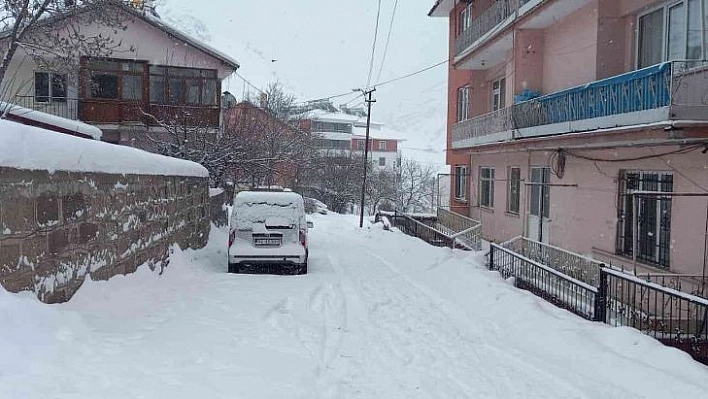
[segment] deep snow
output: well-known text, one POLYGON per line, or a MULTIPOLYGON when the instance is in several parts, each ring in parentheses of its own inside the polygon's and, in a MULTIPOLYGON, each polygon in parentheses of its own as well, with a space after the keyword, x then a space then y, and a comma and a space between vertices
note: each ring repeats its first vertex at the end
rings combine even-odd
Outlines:
POLYGON ((115 174, 135 174, 179 176, 209 177, 208 171, 198 163, 154 154, 134 148, 81 138, 11 121, 0 119, 0 167, 34 170, 82 172, 99 172, 115 174))
POLYGON ((226 275, 225 230, 213 229, 209 247, 199 251, 175 251, 171 264, 162 275, 143 267, 134 275, 87 283, 68 304, 44 305, 26 295, 0 294, 0 398, 344 398, 599 397, 708 397, 708 369, 677 350, 662 345, 632 329, 587 322, 514 287, 480 265, 481 255, 430 247, 416 239, 375 226, 359 231, 356 216, 313 215, 315 226, 310 235, 310 274, 303 276, 226 275))

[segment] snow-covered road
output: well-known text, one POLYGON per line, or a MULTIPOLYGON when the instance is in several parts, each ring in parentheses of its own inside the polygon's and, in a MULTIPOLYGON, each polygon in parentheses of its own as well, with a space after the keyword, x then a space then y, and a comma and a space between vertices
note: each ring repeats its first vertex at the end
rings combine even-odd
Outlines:
POLYGON ((355 217, 315 214, 311 240, 310 274, 303 276, 254 276, 225 274, 225 232, 214 229, 207 249, 174 253, 171 265, 162 276, 143 268, 135 275, 86 284, 68 304, 44 306, 24 295, 10 295, 0 289, 0 398, 359 398, 618 397, 708 397, 708 369, 677 350, 667 348, 633 330, 587 322, 515 288, 481 266, 481 255, 431 247, 403 234, 382 231, 378 225, 360 232, 355 217))

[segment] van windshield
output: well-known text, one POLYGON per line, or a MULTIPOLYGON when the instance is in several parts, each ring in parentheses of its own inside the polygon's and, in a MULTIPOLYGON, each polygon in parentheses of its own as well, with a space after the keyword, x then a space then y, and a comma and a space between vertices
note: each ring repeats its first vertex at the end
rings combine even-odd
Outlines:
POLYGON ((269 228, 292 228, 297 223, 299 215, 296 204, 292 203, 278 203, 270 201, 260 201, 258 202, 243 202, 237 203, 234 212, 234 222, 237 229, 251 229, 254 224, 264 224, 269 228))

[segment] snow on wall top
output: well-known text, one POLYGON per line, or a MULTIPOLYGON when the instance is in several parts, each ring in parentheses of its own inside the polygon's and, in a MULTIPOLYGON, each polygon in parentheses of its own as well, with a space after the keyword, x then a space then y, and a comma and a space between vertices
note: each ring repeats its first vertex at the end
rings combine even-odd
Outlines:
POLYGON ((196 163, 154 154, 133 148, 80 138, 35 127, 0 119, 0 167, 7 167, 19 169, 55 171, 90 172, 117 174, 135 174, 177 176, 208 177, 208 171, 202 166, 196 163))
POLYGON ((0 102, 0 110, 7 110, 8 114, 33 121, 42 123, 85 135, 91 137, 95 140, 101 140, 103 132, 98 128, 80 121, 68 119, 43 112, 30 109, 4 102, 0 102))

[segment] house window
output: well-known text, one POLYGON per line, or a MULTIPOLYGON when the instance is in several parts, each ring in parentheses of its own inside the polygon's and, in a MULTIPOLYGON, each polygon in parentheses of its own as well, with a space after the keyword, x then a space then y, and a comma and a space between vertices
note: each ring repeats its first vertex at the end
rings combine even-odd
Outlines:
POLYGON ((466 200, 467 196, 468 166, 455 166, 455 198, 459 200, 466 200))
POLYGON ((457 114, 457 121, 460 122, 467 120, 469 117, 469 97, 470 91, 469 87, 463 87, 458 89, 457 114))
POLYGON ((317 121, 313 121, 312 126, 312 131, 317 132, 329 132, 348 133, 352 133, 352 124, 341 123, 325 122, 317 121))
POLYGON ((652 10, 638 17, 637 54, 637 68, 643 68, 668 60, 703 59, 708 41, 708 33, 706 33, 706 25, 708 18, 708 0, 685 0, 671 3, 652 10))
POLYGON ((159 66, 151 64, 150 69, 150 102, 154 104, 186 105, 197 106, 214 106, 218 104, 218 78, 216 70, 159 66))
POLYGON ((458 22, 458 35, 460 35, 470 27, 472 18, 472 4, 466 7, 460 12, 458 22))
POLYGON ((490 208, 494 208, 494 178, 495 172, 494 168, 486 167, 480 167, 480 184, 479 205, 483 207, 490 208))
POLYGON ((625 171, 620 172, 619 192, 620 202, 618 220, 618 236, 617 249, 618 253, 633 258, 634 240, 636 236, 637 259, 643 262, 665 268, 669 268, 670 264, 671 228, 671 209, 672 201, 671 197, 662 197, 658 195, 637 196, 633 202, 632 191, 673 192, 673 174, 664 172, 625 171), (633 214, 637 212, 636 218, 633 214))
POLYGON ((383 167, 386 166, 386 158, 384 157, 380 157, 379 160, 379 166, 383 167))
POLYGON ((138 101, 142 100, 144 64, 139 62, 125 61, 99 60, 88 60, 86 66, 88 77, 87 81, 86 94, 87 98, 96 99, 133 100, 138 101))
POLYGON ((379 144, 379 150, 382 151, 386 151, 386 147, 387 147, 386 141, 380 141, 379 144))
POLYGON ((492 82, 492 111, 497 111, 497 110, 505 108, 505 99, 506 79, 502 78, 498 80, 492 82))
POLYGON ((518 167, 510 167, 507 171, 507 212, 514 214, 519 214, 520 206, 520 199, 521 177, 521 169, 518 167))
POLYGON ((364 150, 365 148, 365 141, 363 140, 358 140, 357 143, 357 149, 360 150, 364 150))
POLYGON ((35 87, 35 101, 40 102, 65 102, 67 94, 67 76, 64 74, 59 74, 47 72, 35 72, 35 77, 34 81, 35 87))

